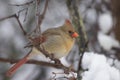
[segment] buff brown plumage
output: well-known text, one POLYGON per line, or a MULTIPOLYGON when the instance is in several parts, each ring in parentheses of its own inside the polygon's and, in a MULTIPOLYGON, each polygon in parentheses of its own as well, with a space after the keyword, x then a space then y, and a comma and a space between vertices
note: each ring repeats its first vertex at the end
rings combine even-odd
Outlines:
MULTIPOLYGON (((49 53, 53 53, 54 57, 59 59, 60 58, 67 55, 73 46, 74 42, 75 42, 75 38, 79 36, 78 35, 74 29, 73 26, 69 20, 65 20, 65 21, 64 25, 57 28, 52 28, 47 30, 42 33, 42 36, 37 37, 32 40, 31 43, 35 43, 34 44, 34 46, 36 46, 35 45, 40 47, 44 47, 45 51, 47 51, 49 53)), ((40 51, 35 48, 37 47, 34 47, 33 48, 31 53, 29 53, 31 54, 26 56, 17 63, 14 65, 8 70, 6 75, 9 76, 10 76, 21 66, 26 62, 32 57, 39 54, 40 53, 41 53, 40 51)), ((33 46, 32 44, 31 45, 33 46)))

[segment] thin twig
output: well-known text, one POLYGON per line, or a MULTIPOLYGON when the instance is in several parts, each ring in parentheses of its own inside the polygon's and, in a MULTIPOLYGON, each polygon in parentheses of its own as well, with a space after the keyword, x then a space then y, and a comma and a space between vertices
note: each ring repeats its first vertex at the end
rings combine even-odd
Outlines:
MULTIPOLYGON (((37 30, 41 31, 40 26, 44 18, 45 14, 47 10, 49 0, 46 0, 44 10, 42 14, 41 15, 37 14, 38 18, 37 23, 39 24, 36 25, 36 29, 33 31, 36 32, 37 30)), ((38 3, 37 6, 38 8, 38 3)), ((38 10, 37 9, 37 11, 38 11, 38 10)))
POLYGON ((25 14, 24 23, 26 20, 26 18, 28 13, 28 9, 27 7, 25 14))
POLYGON ((15 14, 2 18, 0 18, 0 21, 2 21, 6 19, 13 18, 15 18, 13 17, 17 14, 15 14))
POLYGON ((83 53, 80 55, 79 61, 78 65, 79 63, 78 67, 78 70, 82 70, 82 61, 84 54, 85 51, 87 47, 88 43, 87 41, 86 44, 85 44, 83 53))
MULTIPOLYGON (((43 61, 34 60, 30 60, 25 63, 27 64, 34 64, 44 66, 57 68, 59 69, 68 68, 70 67, 66 67, 62 65, 51 63, 43 61)), ((0 58, 0 62, 4 62, 13 64, 18 62, 20 60, 16 59, 12 59, 0 58)))
POLYGON ((15 18, 17 21, 20 27, 23 32, 24 36, 25 35, 27 34, 25 30, 24 30, 22 25, 20 21, 18 16, 16 14, 12 14, 14 15, 11 15, 7 17, 1 18, 0 21, 1 21, 11 18, 15 18))
POLYGON ((82 69, 82 65, 81 67, 82 63, 82 59, 87 46, 87 38, 85 30, 84 31, 85 26, 84 26, 81 18, 78 11, 78 7, 77 3, 78 5, 78 0, 67 0, 67 4, 70 14, 70 16, 74 25, 77 29, 80 36, 79 37, 79 42, 78 40, 79 45, 78 43, 79 48, 79 52, 80 58, 79 56, 78 70, 77 72, 78 76, 77 74, 78 80, 81 80, 81 76, 80 76, 82 69))
MULTIPOLYGON (((39 20, 40 11, 39 6, 40 4, 40 0, 36 0, 36 15, 35 13, 36 19, 36 28, 38 27, 40 27, 39 20)), ((39 30, 41 35, 41 28, 38 28, 39 29, 38 32, 39 30)), ((38 31, 36 29, 35 30, 38 31)))
POLYGON ((25 16, 23 21, 24 21, 25 23, 28 12, 28 8, 24 8, 24 9, 18 11, 17 14, 18 12, 18 17, 19 17, 21 12, 25 11, 25 16))
POLYGON ((24 35, 27 35, 26 31, 24 30, 22 25, 20 21, 18 16, 15 14, 15 16, 17 20, 17 22, 18 22, 20 27, 22 30, 24 35))
POLYGON ((32 0, 32 1, 21 4, 9 4, 13 6, 19 6, 17 7, 22 6, 33 4, 35 0, 32 0))

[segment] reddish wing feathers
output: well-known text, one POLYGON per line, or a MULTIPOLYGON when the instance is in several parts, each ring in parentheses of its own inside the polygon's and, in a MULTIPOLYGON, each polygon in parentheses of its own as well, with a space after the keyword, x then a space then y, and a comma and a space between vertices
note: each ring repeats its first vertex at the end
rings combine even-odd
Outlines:
POLYGON ((46 39, 46 38, 42 36, 40 37, 40 36, 33 39, 31 39, 31 43, 35 46, 39 45, 47 40, 46 39))

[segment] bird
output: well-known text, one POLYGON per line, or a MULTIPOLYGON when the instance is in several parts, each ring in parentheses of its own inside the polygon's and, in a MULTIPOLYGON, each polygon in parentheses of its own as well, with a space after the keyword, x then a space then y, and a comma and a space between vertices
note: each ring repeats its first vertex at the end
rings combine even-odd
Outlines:
POLYGON ((14 73, 15 73, 18 68, 19 68, 34 56, 35 56, 42 53, 36 48, 39 47, 41 48, 42 46, 46 52, 47 51, 50 55, 51 53, 55 56, 54 57, 58 59, 67 55, 72 48, 75 42, 75 37, 76 39, 79 35, 75 30, 71 22, 69 21, 71 20, 66 19, 63 25, 59 27, 55 28, 52 28, 48 29, 42 33, 43 34, 39 36, 32 39, 31 40, 29 43, 29 46, 33 46, 31 53, 27 55, 19 61, 14 65, 7 71, 6 76, 10 76, 14 73))

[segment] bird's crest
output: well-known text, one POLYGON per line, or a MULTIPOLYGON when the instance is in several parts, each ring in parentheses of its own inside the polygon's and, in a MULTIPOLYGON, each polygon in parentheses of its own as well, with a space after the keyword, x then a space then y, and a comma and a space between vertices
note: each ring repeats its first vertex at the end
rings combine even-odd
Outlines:
POLYGON ((70 25, 71 25, 71 24, 70 20, 66 19, 65 22, 65 24, 70 25))

